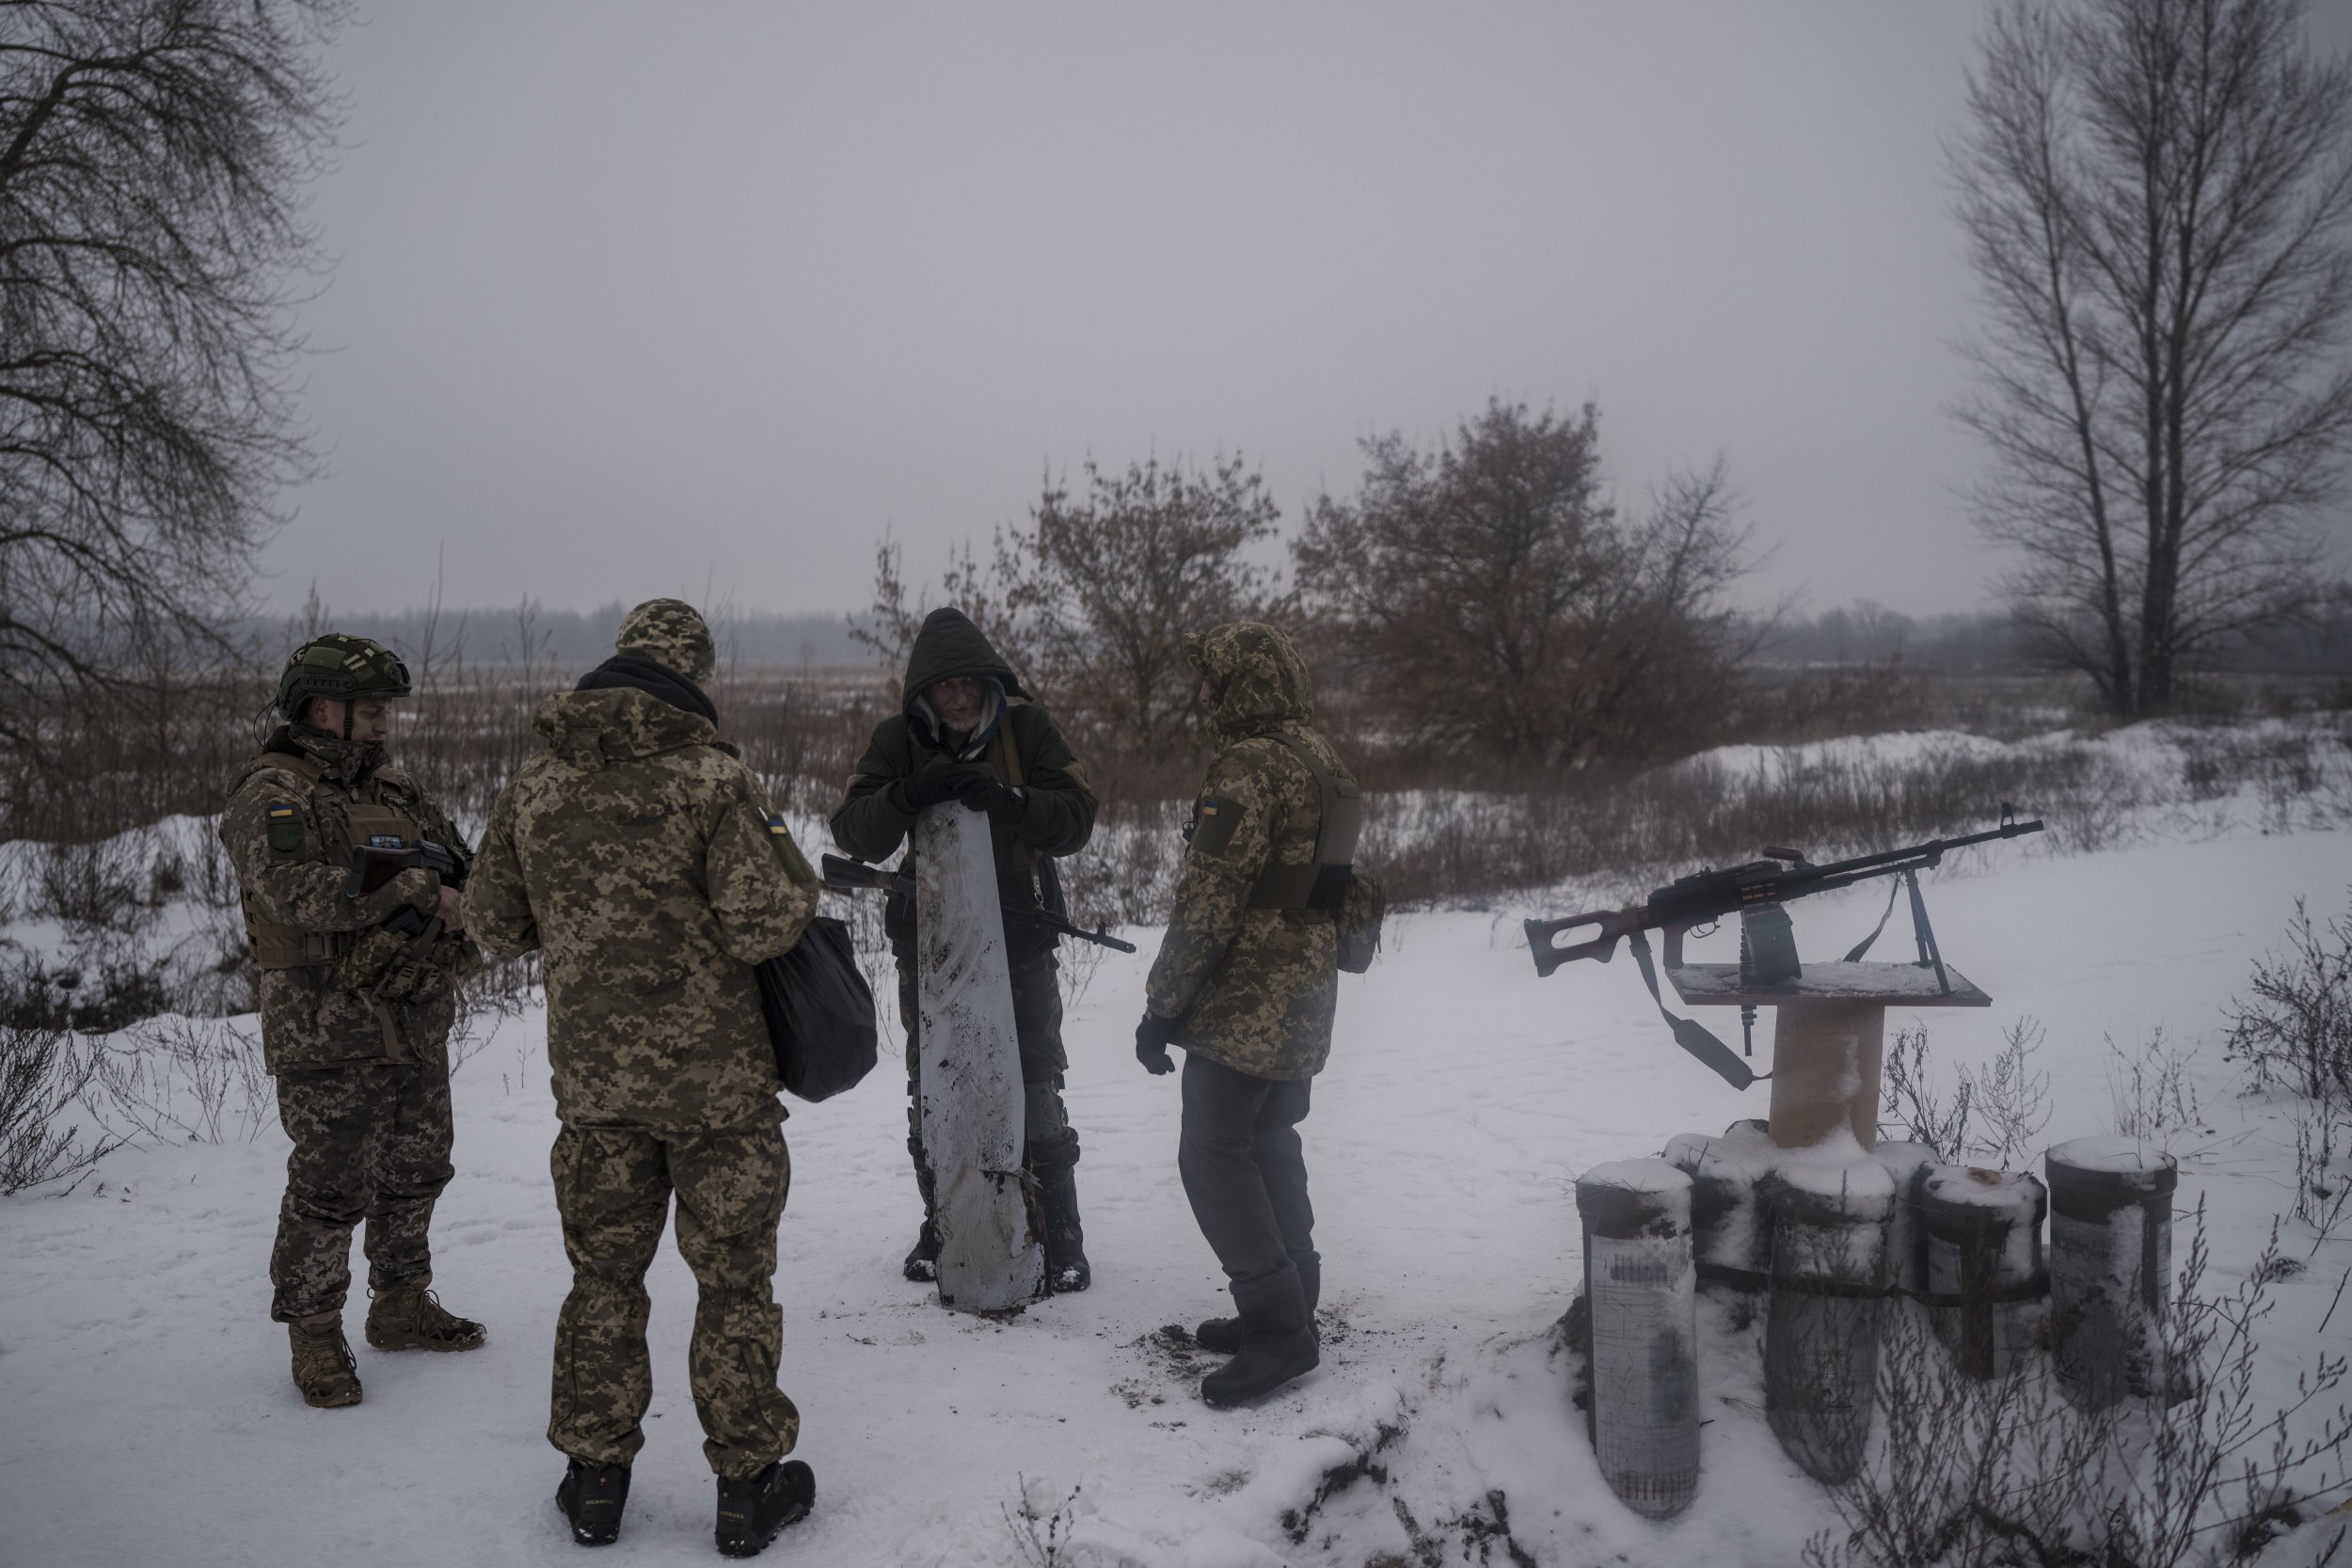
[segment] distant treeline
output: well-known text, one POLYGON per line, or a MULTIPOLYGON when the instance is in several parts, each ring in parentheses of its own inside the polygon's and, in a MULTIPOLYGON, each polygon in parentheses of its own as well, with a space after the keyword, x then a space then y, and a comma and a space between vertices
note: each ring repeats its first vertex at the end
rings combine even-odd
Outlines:
MULTIPOLYGON (((437 659, 460 659, 470 664, 520 664, 590 665, 610 654, 627 605, 616 601, 588 610, 554 610, 534 603, 509 607, 351 612, 309 609, 293 617, 255 618, 246 633, 264 649, 298 639, 314 626, 373 638, 413 658, 430 649, 437 659)), ((729 610, 722 607, 709 613, 723 661, 771 667, 863 665, 873 656, 853 642, 843 616, 729 610)))
MULTIPOLYGON (((1899 663, 1909 668, 1996 670, 2025 667, 2033 663, 2012 619, 2000 612, 1958 612, 1914 618, 1865 598, 1810 618, 1789 617, 1764 642, 1758 657, 1776 663, 1847 665, 1899 663)), ((2195 668, 2239 673, 2352 674, 2352 584, 2339 584, 2324 596, 2306 620, 2265 627, 2196 659, 2195 668)))
MULTIPOLYGON (((1999 612, 1959 612, 1913 617, 1866 599, 1816 615, 1786 618, 1757 650, 1763 663, 1875 666, 1894 662, 1915 669, 2010 669, 2026 664, 2012 621, 1999 612)), ((533 648, 530 663, 589 664, 608 654, 626 607, 617 601, 585 611, 527 607, 360 613, 321 611, 317 625, 377 639, 414 657, 431 642, 437 656, 482 665, 523 663, 526 641, 533 648)), ((712 617, 723 659, 765 667, 860 666, 875 661, 873 652, 853 641, 848 620, 838 616, 728 610, 712 617)), ((2212 669, 2252 672, 2352 673, 2352 592, 2340 591, 2310 625, 2282 626, 2246 641, 2205 664, 2212 669)), ((303 635, 307 615, 249 622, 248 634, 264 645, 303 635)))

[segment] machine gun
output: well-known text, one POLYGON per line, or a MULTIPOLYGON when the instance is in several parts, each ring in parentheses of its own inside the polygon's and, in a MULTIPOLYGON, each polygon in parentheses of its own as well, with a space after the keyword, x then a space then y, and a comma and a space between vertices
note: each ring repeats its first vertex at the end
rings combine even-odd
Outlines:
POLYGON ((436 871, 444 886, 461 887, 469 867, 466 857, 430 840, 397 848, 362 846, 354 848, 346 895, 354 900, 379 889, 401 870, 421 868, 436 871))
MULTIPOLYGON (((821 885, 834 892, 882 891, 904 895, 911 903, 915 895, 915 880, 913 875, 863 864, 831 853, 821 856, 821 885)), ((1109 936, 1104 927, 1089 931, 1048 909, 999 900, 1004 919, 1132 955, 1137 951, 1136 944, 1109 936)))
POLYGON ((1665 931, 1667 968, 1677 974, 1684 931, 1738 913, 1742 921, 1739 979, 1744 993, 1740 1007, 1743 1036, 1751 1038, 1756 1011, 1758 991, 1793 990, 1804 974, 1784 904, 1790 899, 1833 891, 1882 875, 1899 879, 1877 926, 1842 961, 1857 965, 1883 930, 1899 894, 1908 889, 1920 968, 1932 968, 1938 992, 1950 997, 1954 989, 1926 914, 1916 873, 1938 866, 1947 851, 2044 831, 2041 819, 2019 823, 2006 801, 1995 829, 1819 865, 1795 849, 1767 845, 1761 859, 1722 870, 1705 869, 1653 891, 1645 902, 1627 908, 1523 923, 1539 976, 1548 975, 1565 962, 1584 958, 1611 960, 1620 939, 1629 939, 1645 981, 1679 1044, 1735 1085, 1743 1088, 1755 1075, 1705 1028, 1664 1008, 1645 932, 1654 926, 1665 931), (1595 933, 1582 941, 1561 944, 1559 935, 1589 927, 1595 933))
MULTIPOLYGON (((1797 850, 1767 845, 1763 859, 1723 870, 1705 869, 1653 891, 1646 902, 1625 909, 1523 923, 1539 974, 1548 975, 1563 962, 1588 957, 1609 961, 1620 938, 1634 937, 1648 927, 1691 927, 1738 912, 1742 918, 1743 973, 1756 983, 1767 985, 1796 978, 1801 972, 1783 903, 1794 898, 1836 890, 1880 875, 1910 877, 1914 900, 1917 899, 1915 872, 1938 866, 1946 853, 1961 847, 2044 831, 2042 820, 2016 822, 2011 806, 2004 802, 1998 828, 1817 866, 1797 850), (1560 933, 1590 925, 1597 933, 1586 941, 1562 945, 1555 941, 1560 933)), ((1846 960, 1858 961, 1867 941, 1846 960)))

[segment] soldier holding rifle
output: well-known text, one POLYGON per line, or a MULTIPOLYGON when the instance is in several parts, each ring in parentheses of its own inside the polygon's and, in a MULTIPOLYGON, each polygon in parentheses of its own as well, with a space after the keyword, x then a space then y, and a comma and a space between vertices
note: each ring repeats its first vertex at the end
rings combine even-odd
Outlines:
POLYGON ((276 705, 283 720, 236 780, 219 831, 240 879, 248 942, 259 970, 265 1065, 277 1078, 281 1121, 294 1145, 271 1264, 273 1319, 289 1324, 293 1378, 307 1403, 326 1409, 359 1403, 362 1389, 342 1327, 352 1230, 364 1220, 371 1302, 364 1333, 373 1348, 466 1351, 484 1343, 484 1326, 446 1311, 433 1295, 428 1227, 437 1196, 453 1171, 447 1039, 453 1022, 453 978, 476 957, 465 935, 460 893, 468 849, 450 818, 409 776, 385 764, 394 702, 412 693, 407 670, 390 651, 367 639, 327 632, 295 649, 279 679, 276 705), (372 878, 354 863, 372 855, 414 863, 378 867, 372 878))

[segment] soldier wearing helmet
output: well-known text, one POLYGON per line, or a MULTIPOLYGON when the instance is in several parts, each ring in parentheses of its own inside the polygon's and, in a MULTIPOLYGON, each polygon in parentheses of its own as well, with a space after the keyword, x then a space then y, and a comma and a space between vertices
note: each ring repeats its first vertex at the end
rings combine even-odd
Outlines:
POLYGON ((483 1326, 447 1312, 433 1294, 428 1229, 436 1199, 451 1175, 452 1123, 447 1041, 454 1018, 453 977, 478 958, 464 932, 459 887, 469 854, 452 820, 407 775, 384 764, 393 701, 411 695, 409 673, 392 651, 364 638, 328 632, 295 649, 279 679, 276 706, 283 721, 235 780, 219 829, 241 882, 248 942, 259 971, 265 1066, 277 1077, 281 1120, 294 1144, 272 1259, 273 1319, 289 1324, 294 1383, 311 1406, 357 1404, 362 1390, 342 1326, 352 1231, 364 1221, 371 1302, 365 1338, 377 1350, 466 1351, 484 1342, 483 1326))

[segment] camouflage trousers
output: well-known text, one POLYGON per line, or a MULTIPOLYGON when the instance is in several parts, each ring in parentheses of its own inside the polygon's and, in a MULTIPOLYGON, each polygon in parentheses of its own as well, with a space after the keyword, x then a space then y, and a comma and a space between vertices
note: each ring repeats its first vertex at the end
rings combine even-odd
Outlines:
POLYGON ((642 1423, 653 1391, 646 1337, 650 1305, 644 1277, 655 1259, 675 1192, 677 1248, 698 1280, 699 1299, 690 1349, 690 1383, 711 1469, 722 1478, 748 1478, 795 1448, 799 1412, 776 1386, 783 1323, 772 1295, 778 1229, 789 1184, 789 1159, 780 1126, 766 1120, 729 1129, 677 1131, 564 1126, 552 1148, 551 1168, 574 1284, 558 1316, 548 1440, 568 1456, 595 1465, 628 1465, 644 1444, 642 1423))
MULTIPOLYGON (((1058 965, 1049 951, 1012 968, 1009 976, 1025 1099, 1025 1140, 1032 1154, 1059 1152, 1075 1140, 1060 1093, 1068 1062, 1061 1034, 1063 1008, 1058 984, 1058 965)), ((929 1212, 932 1179, 922 1139, 919 1007, 915 976, 903 963, 898 971, 899 1010, 906 1039, 909 1105, 909 1149, 929 1212)))
POLYGON ((428 1233, 436 1199, 452 1176, 452 1112, 448 1073, 437 1061, 280 1071, 277 1083, 281 1122, 294 1144, 270 1268, 274 1319, 282 1323, 342 1308, 349 1290, 351 1231, 364 1220, 370 1290, 427 1282, 432 1275, 428 1233))

